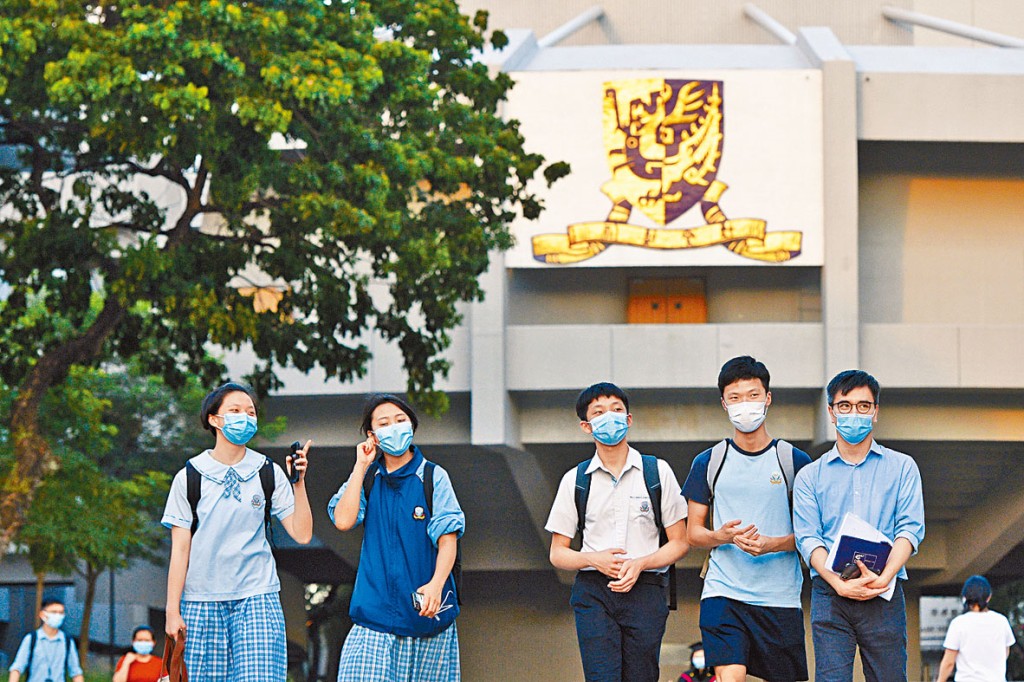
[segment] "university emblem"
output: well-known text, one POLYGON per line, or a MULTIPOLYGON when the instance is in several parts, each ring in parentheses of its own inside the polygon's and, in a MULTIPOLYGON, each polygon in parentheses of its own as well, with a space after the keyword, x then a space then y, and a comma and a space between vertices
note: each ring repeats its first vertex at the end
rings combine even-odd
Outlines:
POLYGON ((767 232, 765 220, 753 218, 728 219, 719 203, 728 185, 717 179, 725 136, 724 119, 724 90, 722 81, 697 81, 658 79, 605 82, 603 110, 604 140, 611 179, 600 188, 613 204, 605 220, 569 225, 566 234, 536 235, 532 241, 534 259, 545 263, 563 264, 589 260, 614 244, 665 250, 697 248, 721 245, 741 257, 770 262, 788 261, 801 253, 801 231, 767 232), (699 203, 706 224, 689 227, 666 227, 699 203), (635 209, 659 226, 651 228, 628 223, 635 209))

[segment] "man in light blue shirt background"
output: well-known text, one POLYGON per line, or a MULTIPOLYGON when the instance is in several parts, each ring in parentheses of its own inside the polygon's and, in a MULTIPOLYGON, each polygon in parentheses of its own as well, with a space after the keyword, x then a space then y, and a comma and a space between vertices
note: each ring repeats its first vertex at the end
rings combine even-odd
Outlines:
POLYGON ((797 547, 809 565, 812 577, 811 616, 817 682, 851 681, 855 650, 859 646, 867 682, 893 682, 907 679, 907 643, 905 602, 901 582, 907 578, 905 563, 917 550, 925 534, 923 498, 919 470, 912 457, 877 444, 871 434, 879 415, 879 383, 869 374, 860 370, 847 370, 834 377, 827 387, 829 415, 837 430, 836 446, 797 474, 794 489, 794 529, 797 547), (848 511, 872 525, 893 542, 893 547, 883 572, 875 574, 858 561, 860 576, 845 581, 826 564, 827 554, 836 541, 840 524, 848 511), (891 601, 880 598, 893 578, 899 579, 891 601))
POLYGON ((8 682, 58 682, 70 677, 73 682, 83 682, 84 678, 77 651, 73 641, 60 628, 65 618, 65 606, 60 600, 47 599, 43 601, 40 617, 42 625, 35 633, 35 637, 30 633, 25 636, 10 667, 8 682))

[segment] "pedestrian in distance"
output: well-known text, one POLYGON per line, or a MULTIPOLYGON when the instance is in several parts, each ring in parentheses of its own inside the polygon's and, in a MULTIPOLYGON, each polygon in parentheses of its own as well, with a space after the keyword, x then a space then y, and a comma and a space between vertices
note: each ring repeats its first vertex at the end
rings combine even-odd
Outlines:
POLYGON ((943 646, 945 651, 935 682, 947 682, 955 669, 954 682, 1005 682, 1007 663, 1010 648, 1015 642, 1015 637, 1006 616, 987 608, 993 592, 987 579, 976 574, 965 581, 961 594, 964 604, 964 613, 953 619, 948 628, 943 646))
POLYGON ((718 379, 721 406, 733 426, 733 435, 696 456, 682 490, 689 507, 688 535, 691 546, 710 549, 701 598, 700 627, 706 660, 720 682, 743 682, 748 674, 775 682, 791 682, 808 679, 801 594, 803 577, 793 531, 791 492, 795 474, 810 463, 810 456, 787 442, 773 438, 767 430, 767 415, 772 402, 769 371, 764 364, 747 355, 731 359, 721 367, 718 379))
POLYGON ((245 446, 257 434, 257 406, 252 390, 238 383, 227 383, 211 391, 201 404, 200 423, 215 436, 215 446, 190 459, 173 480, 161 523, 171 529, 171 552, 167 583, 166 634, 174 638, 182 628, 187 632, 184 659, 190 678, 196 682, 284 682, 287 668, 285 623, 279 595, 280 583, 270 543, 270 516, 276 517, 290 537, 304 545, 312 539, 312 518, 305 486, 310 440, 288 461, 289 473, 262 454, 245 446), (293 485, 288 478, 293 469, 299 475, 293 485))
POLYGON ((837 439, 833 448, 797 474, 794 490, 794 526, 798 547, 808 564, 812 575, 811 608, 812 637, 815 656, 815 682, 849 682, 852 678, 855 653, 859 647, 866 682, 898 682, 907 679, 907 615, 902 584, 907 578, 905 563, 919 547, 925 535, 924 507, 919 469, 911 457, 883 446, 873 439, 873 429, 879 418, 880 387, 876 379, 863 370, 847 370, 836 375, 826 387, 829 417, 836 429, 837 439), (851 512, 885 536, 893 545, 881 573, 872 572, 860 559, 838 572, 826 564, 830 549, 838 540, 840 527, 846 514, 851 512), (891 595, 888 586, 896 580, 891 595))
POLYGON ((74 640, 61 629, 65 619, 66 611, 65 605, 59 599, 47 598, 43 600, 39 617, 42 625, 36 630, 25 635, 9 668, 8 682, 55 682, 69 678, 74 682, 85 682, 74 640))
POLYGON ((545 528, 552 534, 550 560, 557 569, 576 571, 571 597, 584 673, 588 682, 656 682, 659 678, 659 653, 669 610, 666 598, 667 570, 687 553, 685 500, 681 496, 678 482, 668 462, 642 454, 628 444, 626 435, 633 421, 626 392, 611 383, 597 383, 581 391, 575 404, 580 429, 595 441, 595 455, 569 470, 562 478, 545 528), (569 547, 575 535, 582 535, 580 551, 569 547))
POLYGON ((465 529, 465 519, 446 470, 426 459, 413 441, 419 420, 412 407, 398 396, 375 393, 365 403, 360 430, 365 440, 356 446, 353 471, 328 504, 328 514, 338 530, 347 531, 362 523, 364 533, 350 610, 353 626, 342 647, 337 682, 459 682, 461 675, 456 619, 459 613, 457 577, 458 541, 465 529))
POLYGON ((158 682, 161 674, 161 657, 153 655, 155 644, 154 632, 148 625, 141 625, 134 629, 132 635, 132 650, 121 657, 117 663, 112 678, 112 682, 158 682))

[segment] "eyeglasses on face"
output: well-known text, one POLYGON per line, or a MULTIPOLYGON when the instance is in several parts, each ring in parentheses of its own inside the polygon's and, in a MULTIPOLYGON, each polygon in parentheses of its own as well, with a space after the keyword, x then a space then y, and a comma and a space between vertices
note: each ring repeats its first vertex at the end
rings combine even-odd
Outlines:
POLYGON ((830 404, 834 411, 840 414, 850 414, 855 411, 859 414, 864 415, 870 414, 873 410, 877 403, 869 401, 861 401, 854 403, 847 401, 841 401, 830 404))

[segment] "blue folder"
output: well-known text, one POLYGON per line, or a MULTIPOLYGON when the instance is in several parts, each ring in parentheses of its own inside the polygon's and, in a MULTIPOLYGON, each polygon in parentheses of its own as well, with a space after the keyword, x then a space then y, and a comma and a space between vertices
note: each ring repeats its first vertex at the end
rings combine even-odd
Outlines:
POLYGON ((875 573, 881 573, 885 566, 892 548, 890 544, 882 542, 873 542, 859 538, 845 535, 840 537, 832 570, 837 573, 841 573, 845 567, 856 559, 860 559, 865 566, 875 573))

